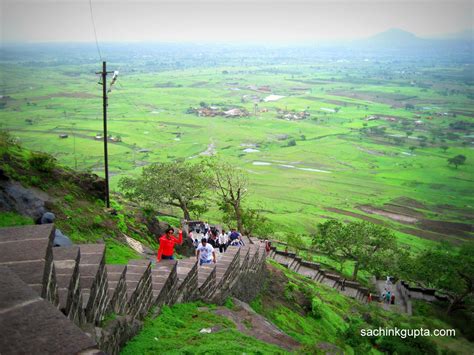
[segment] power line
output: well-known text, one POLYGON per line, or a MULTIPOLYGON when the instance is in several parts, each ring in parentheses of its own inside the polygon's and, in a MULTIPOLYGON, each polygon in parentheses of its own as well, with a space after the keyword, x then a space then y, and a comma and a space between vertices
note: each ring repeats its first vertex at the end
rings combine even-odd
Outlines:
POLYGON ((96 29, 93 12, 92 4, 92 0, 89 0, 89 4, 91 19, 93 27, 94 34, 95 40, 96 45, 99 56, 101 61, 102 61, 102 57, 99 45, 96 29))
MULTIPOLYGON (((140 107, 130 98, 129 99, 126 95, 122 97, 131 105, 134 106, 137 111, 141 111, 145 116, 145 120, 148 121, 148 118, 146 117, 148 114, 148 112, 144 110, 144 109, 140 107)), ((121 82, 117 82, 118 85, 121 89, 126 90, 126 89, 121 82)))

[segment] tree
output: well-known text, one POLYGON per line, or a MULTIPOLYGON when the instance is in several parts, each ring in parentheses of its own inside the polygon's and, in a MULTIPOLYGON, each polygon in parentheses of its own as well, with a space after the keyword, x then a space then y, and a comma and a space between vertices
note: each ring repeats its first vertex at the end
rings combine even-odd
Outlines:
POLYGON ((467 306, 474 296, 474 245, 466 243, 457 250, 446 244, 432 249, 426 250, 417 257, 415 266, 412 270, 412 278, 427 286, 433 287, 448 296, 450 303, 447 312, 448 314, 457 309, 461 309, 467 306))
POLYGON ((231 208, 233 212, 239 232, 244 234, 242 203, 248 192, 248 178, 242 169, 236 167, 228 162, 211 158, 207 161, 207 165, 210 169, 212 173, 212 184, 218 195, 221 200, 220 203, 221 209, 231 208))
POLYGON ((412 154, 416 148, 416 146, 410 146, 409 149, 411 152, 412 154))
POLYGON ((244 230, 244 234, 248 236, 252 236, 267 237, 272 234, 273 234, 274 230, 273 226, 263 214, 260 210, 251 208, 243 208, 242 218, 242 222, 244 230))
POLYGON ((391 263, 395 264, 396 253, 398 249, 394 235, 386 228, 367 222, 352 222, 345 224, 335 220, 331 220, 318 225, 319 233, 314 237, 313 242, 323 251, 329 254, 340 263, 342 270, 342 264, 349 260, 354 261, 353 280, 357 278, 358 271, 362 269, 379 275, 383 272, 387 272, 391 267, 391 263))
POLYGON ((166 205, 178 207, 182 210, 185 219, 191 219, 191 211, 199 214, 204 212, 206 208, 201 204, 196 203, 211 186, 211 178, 208 172, 199 164, 192 164, 188 162, 181 161, 179 162, 156 163, 143 168, 141 176, 135 178, 129 177, 122 178, 119 182, 119 188, 123 190, 126 196, 142 204, 153 207, 166 205))
POLYGON ((440 148, 444 151, 443 152, 447 153, 445 152, 450 148, 446 145, 442 145, 440 148))
POLYGON ((463 165, 465 163, 466 159, 467 158, 463 155, 458 155, 452 158, 448 158, 448 164, 451 165, 451 164, 456 166, 454 167, 457 169, 459 165, 463 165))
POLYGON ((299 251, 303 246, 303 240, 301 236, 300 235, 292 233, 287 235, 287 245, 294 250, 297 255, 299 251))

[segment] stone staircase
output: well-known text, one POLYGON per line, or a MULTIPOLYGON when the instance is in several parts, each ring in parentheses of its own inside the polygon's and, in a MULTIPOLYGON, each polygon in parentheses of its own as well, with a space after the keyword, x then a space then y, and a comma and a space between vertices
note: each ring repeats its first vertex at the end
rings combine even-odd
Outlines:
POLYGON ((244 247, 229 247, 226 253, 221 254, 216 264, 198 266, 195 257, 178 260, 163 260, 159 263, 147 259, 130 260, 127 265, 105 265, 105 246, 101 244, 85 244, 68 247, 53 248, 54 224, 0 229, 0 269, 2 273, 0 293, 0 328, 3 332, 0 342, 0 354, 21 353, 90 354, 104 352, 110 354, 118 353, 122 345, 140 330, 144 317, 153 309, 156 315, 164 305, 201 300, 205 302, 222 304, 231 295, 248 301, 255 296, 263 282, 266 256, 264 245, 247 239, 244 247))
POLYGON ((269 256, 271 258, 280 264, 297 273, 329 287, 337 290, 344 295, 355 299, 366 304, 368 298, 369 290, 365 287, 356 282, 346 280, 344 290, 342 290, 342 283, 341 285, 342 276, 323 269, 320 264, 304 260, 293 253, 278 251, 276 247, 272 247, 269 256))

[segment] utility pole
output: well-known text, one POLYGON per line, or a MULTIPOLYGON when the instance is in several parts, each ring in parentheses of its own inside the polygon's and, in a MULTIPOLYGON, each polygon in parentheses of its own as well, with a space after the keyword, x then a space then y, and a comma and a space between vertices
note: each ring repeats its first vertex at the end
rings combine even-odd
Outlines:
POLYGON ((103 61, 102 71, 95 74, 101 74, 101 82, 98 83, 102 85, 103 99, 103 131, 104 153, 105 181, 106 182, 105 197, 106 207, 110 208, 109 180, 108 165, 108 145, 107 122, 107 108, 108 104, 107 89, 107 74, 114 74, 111 85, 112 86, 116 79, 118 72, 112 71, 107 71, 106 65, 106 61, 103 61))

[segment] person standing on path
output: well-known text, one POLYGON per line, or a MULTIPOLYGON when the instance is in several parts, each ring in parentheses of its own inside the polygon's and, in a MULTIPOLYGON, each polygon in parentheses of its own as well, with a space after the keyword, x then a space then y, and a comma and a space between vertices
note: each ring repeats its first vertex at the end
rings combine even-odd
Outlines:
POLYGON ((199 262, 200 266, 204 264, 209 264, 212 262, 216 263, 216 255, 213 247, 209 244, 205 238, 201 239, 201 243, 196 250, 196 257, 199 262))
POLYGON ((182 231, 180 228, 178 239, 173 234, 175 229, 171 228, 166 229, 165 234, 159 238, 159 244, 160 244, 157 255, 157 260, 159 263, 162 259, 167 260, 174 260, 173 253, 174 255, 174 248, 176 244, 181 245, 182 243, 182 231))
POLYGON ((227 248, 228 243, 228 239, 227 235, 224 230, 222 230, 218 237, 219 251, 221 253, 225 252, 227 248))
POLYGON ((265 240, 265 249, 267 256, 270 253, 271 249, 271 242, 269 240, 265 240))

